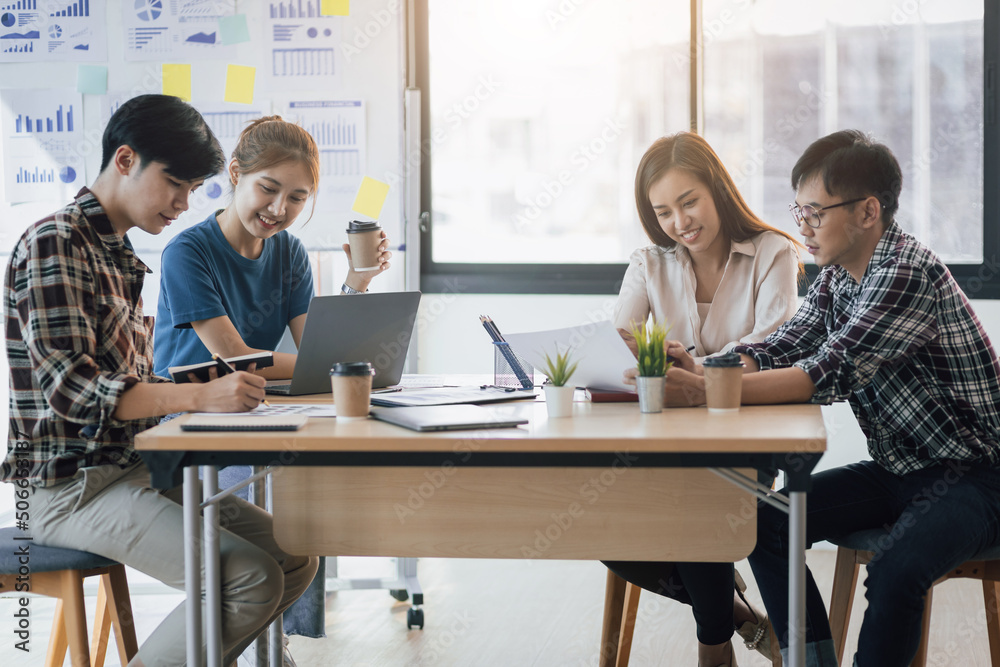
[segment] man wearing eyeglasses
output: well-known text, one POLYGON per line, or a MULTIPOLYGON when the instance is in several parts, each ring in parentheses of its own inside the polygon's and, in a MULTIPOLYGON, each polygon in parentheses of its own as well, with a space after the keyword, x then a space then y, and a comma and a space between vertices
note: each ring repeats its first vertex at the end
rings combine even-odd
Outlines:
MULTIPOLYGON (((794 317, 761 343, 736 347, 747 365, 742 397, 744 404, 849 401, 866 437, 872 459, 814 474, 808 499, 806 543, 838 539, 864 529, 885 529, 867 573, 866 611, 853 664, 862 667, 908 666, 918 649, 925 593, 939 577, 1000 540, 1000 364, 990 341, 967 298, 941 259, 902 230, 894 220, 901 189, 901 170, 891 150, 856 131, 841 131, 815 141, 802 155, 791 172, 796 201, 790 207, 806 247, 822 269, 794 317)), ((788 516, 763 503, 758 508, 758 544, 749 559, 787 662, 788 610, 787 606, 788 516)), ((824 667, 837 664, 825 607, 811 574, 807 574, 806 663, 824 667)), ((681 404, 703 402, 704 381, 688 358, 670 373, 668 397, 681 404)))

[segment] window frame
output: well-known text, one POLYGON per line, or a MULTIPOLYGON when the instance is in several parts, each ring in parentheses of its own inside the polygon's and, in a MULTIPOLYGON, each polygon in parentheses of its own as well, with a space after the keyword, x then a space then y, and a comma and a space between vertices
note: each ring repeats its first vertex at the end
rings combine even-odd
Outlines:
MULTIPOLYGON (((432 163, 429 91, 429 8, 427 0, 418 0, 412 4, 413 42, 411 66, 416 86, 421 92, 420 238, 420 289, 427 293, 514 294, 618 294, 628 263, 596 264, 575 264, 457 263, 433 262, 432 163)), ((997 66, 1000 61, 1000 0, 984 0, 983 51, 983 261, 979 264, 950 264, 949 269, 969 298, 1000 300, 1000 187, 988 188, 989 183, 1000 184, 1000 126, 997 121, 997 66)), ((689 79, 691 106, 692 129, 697 130, 702 111, 701 59, 696 44, 692 38, 690 75, 689 79)), ((691 0, 691 35, 701 35, 702 0, 691 0)), ((806 278, 801 289, 803 294, 818 273, 819 266, 806 264, 806 278)))

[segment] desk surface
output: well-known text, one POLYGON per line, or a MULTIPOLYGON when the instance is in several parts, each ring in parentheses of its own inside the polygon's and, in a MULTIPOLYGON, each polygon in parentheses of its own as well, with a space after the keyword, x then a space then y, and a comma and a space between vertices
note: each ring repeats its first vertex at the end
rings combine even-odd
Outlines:
POLYGON ((452 452, 461 441, 488 442, 491 453, 591 453, 620 451, 625 445, 632 452, 822 453, 826 447, 826 434, 819 405, 744 406, 738 413, 709 414, 705 408, 668 409, 658 414, 640 414, 637 403, 611 404, 574 403, 574 417, 549 420, 542 402, 519 402, 490 407, 503 416, 516 415, 528 418, 530 423, 524 427, 483 430, 419 433, 371 419, 347 422, 330 419, 310 419, 306 427, 294 432, 250 432, 200 433, 184 432, 179 427, 188 417, 183 416, 137 435, 136 449, 147 452, 190 451, 194 450, 251 452, 290 448, 302 452, 452 452))

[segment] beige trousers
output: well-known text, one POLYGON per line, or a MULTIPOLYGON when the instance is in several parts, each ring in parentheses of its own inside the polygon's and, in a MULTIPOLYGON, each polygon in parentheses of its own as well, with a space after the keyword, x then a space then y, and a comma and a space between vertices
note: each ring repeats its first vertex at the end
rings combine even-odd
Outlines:
MULTIPOLYGON (((52 487, 36 488, 30 500, 32 534, 40 544, 89 551, 123 563, 182 591, 185 585, 184 566, 182 492, 181 486, 164 492, 151 488, 148 469, 141 464, 123 470, 114 465, 84 468, 66 482, 52 487)), ((222 632, 224 664, 230 664, 254 638, 301 595, 313 578, 318 566, 318 558, 287 555, 277 545, 273 536, 271 514, 232 495, 220 502, 220 546, 222 581, 222 632)), ((137 659, 146 667, 172 667, 186 664, 185 629, 185 602, 176 607, 141 646, 137 659)))

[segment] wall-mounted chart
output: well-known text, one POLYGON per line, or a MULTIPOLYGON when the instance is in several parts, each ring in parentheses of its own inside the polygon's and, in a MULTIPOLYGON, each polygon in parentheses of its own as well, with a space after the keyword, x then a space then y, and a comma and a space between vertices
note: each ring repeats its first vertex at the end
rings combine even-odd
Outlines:
POLYGON ((302 85, 330 85, 338 75, 338 51, 341 41, 341 17, 321 15, 321 0, 270 0, 265 9, 264 29, 270 56, 269 74, 272 88, 276 90, 302 89, 302 85))
POLYGON ((232 47, 221 45, 218 26, 220 18, 235 15, 235 2, 219 2, 215 0, 122 0, 122 19, 125 30, 126 60, 159 60, 177 58, 231 58, 235 52, 232 47))
POLYGON ((0 62, 83 61, 106 60, 105 3, 98 0, 23 0, 0 0, 0 62))
POLYGON ((76 92, 53 90, 13 90, 0 90, 0 130, 3 134, 4 154, 4 199, 10 203, 46 199, 66 199, 72 197, 86 182, 84 161, 80 151, 85 143, 79 111, 82 107, 82 96, 76 92))

